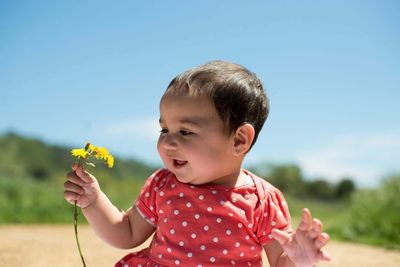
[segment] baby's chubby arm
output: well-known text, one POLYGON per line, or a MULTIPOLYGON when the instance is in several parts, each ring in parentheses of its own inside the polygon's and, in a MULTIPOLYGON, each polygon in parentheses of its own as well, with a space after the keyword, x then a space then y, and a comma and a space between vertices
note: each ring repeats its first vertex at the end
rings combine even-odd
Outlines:
POLYGON ((72 171, 67 174, 67 180, 64 185, 64 197, 69 203, 74 204, 77 200, 77 205, 82 208, 83 213, 96 234, 106 242, 114 247, 127 249, 135 247, 141 244, 154 232, 155 228, 148 223, 143 218, 138 212, 135 207, 132 207, 125 212, 115 207, 107 197, 101 190, 96 178, 85 170, 80 165, 74 164, 72 167, 72 171))

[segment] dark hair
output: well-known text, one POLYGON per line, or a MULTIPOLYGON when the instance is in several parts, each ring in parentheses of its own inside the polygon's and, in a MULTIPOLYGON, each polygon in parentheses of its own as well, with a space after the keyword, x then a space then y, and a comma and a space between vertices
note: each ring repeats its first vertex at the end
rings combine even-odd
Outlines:
POLYGON ((166 91, 167 92, 175 92, 184 93, 189 95, 208 94, 211 98, 221 119, 223 120, 230 134, 236 131, 242 124, 247 123, 251 124, 255 130, 255 136, 251 147, 255 143, 269 112, 269 102, 263 87, 262 83, 253 72, 240 65, 224 61, 213 61, 188 70, 173 78, 166 91))

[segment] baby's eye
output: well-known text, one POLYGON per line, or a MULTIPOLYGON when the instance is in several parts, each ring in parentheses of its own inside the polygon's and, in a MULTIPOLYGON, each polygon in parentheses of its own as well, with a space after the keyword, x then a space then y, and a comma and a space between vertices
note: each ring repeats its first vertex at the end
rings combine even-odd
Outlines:
POLYGON ((161 134, 165 134, 169 132, 168 131, 167 129, 161 129, 160 132, 161 134))
POLYGON ((180 130, 180 134, 184 136, 185 136, 193 134, 192 132, 184 130, 180 130))

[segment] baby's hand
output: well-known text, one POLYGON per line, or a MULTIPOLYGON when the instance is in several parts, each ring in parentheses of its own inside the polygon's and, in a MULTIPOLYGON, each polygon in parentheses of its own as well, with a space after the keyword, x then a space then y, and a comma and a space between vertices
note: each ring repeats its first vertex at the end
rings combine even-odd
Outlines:
POLYGON ((85 208, 92 204, 97 198, 101 191, 98 183, 95 177, 82 168, 82 166, 77 164, 72 164, 72 171, 67 174, 67 180, 64 184, 64 197, 69 203, 74 204, 76 200, 78 207, 85 208))
POLYGON ((290 234, 286 232, 275 229, 272 231, 272 235, 280 244, 292 262, 296 264, 299 267, 308 267, 315 266, 320 261, 329 261, 330 259, 329 255, 325 252, 321 250, 329 241, 329 235, 321 231, 323 226, 320 220, 316 219, 312 219, 310 211, 308 209, 304 209, 302 219, 298 227, 295 232, 290 234))

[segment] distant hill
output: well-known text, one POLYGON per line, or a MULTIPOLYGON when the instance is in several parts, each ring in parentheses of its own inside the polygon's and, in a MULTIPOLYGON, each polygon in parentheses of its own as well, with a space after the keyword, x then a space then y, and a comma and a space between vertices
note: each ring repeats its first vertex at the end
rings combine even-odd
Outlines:
MULTIPOLYGON (((64 174, 69 170, 71 165, 75 160, 70 153, 71 147, 56 146, 47 144, 40 140, 21 136, 13 133, 0 136, 0 175, 10 178, 20 178, 31 179, 39 181, 49 181, 55 178, 60 173, 64 174)), ((100 164, 95 168, 105 172, 113 179, 138 179, 142 180, 148 177, 156 167, 148 165, 134 159, 124 160, 116 157, 114 169, 108 170, 100 164)))
MULTIPOLYGON (((50 223, 54 222, 61 223, 71 222, 72 217, 70 204, 65 201, 63 195, 63 185, 66 180, 66 174, 70 171, 71 165, 75 160, 70 154, 71 147, 50 145, 40 140, 26 137, 11 133, 0 136, 0 223, 50 223)), ((148 165, 133 159, 127 160, 116 157, 114 168, 108 169, 102 164, 97 164, 96 169, 89 166, 86 168, 97 177, 102 189, 112 201, 116 205, 124 209, 129 208, 132 204, 140 190, 145 180, 157 167, 148 165)))

